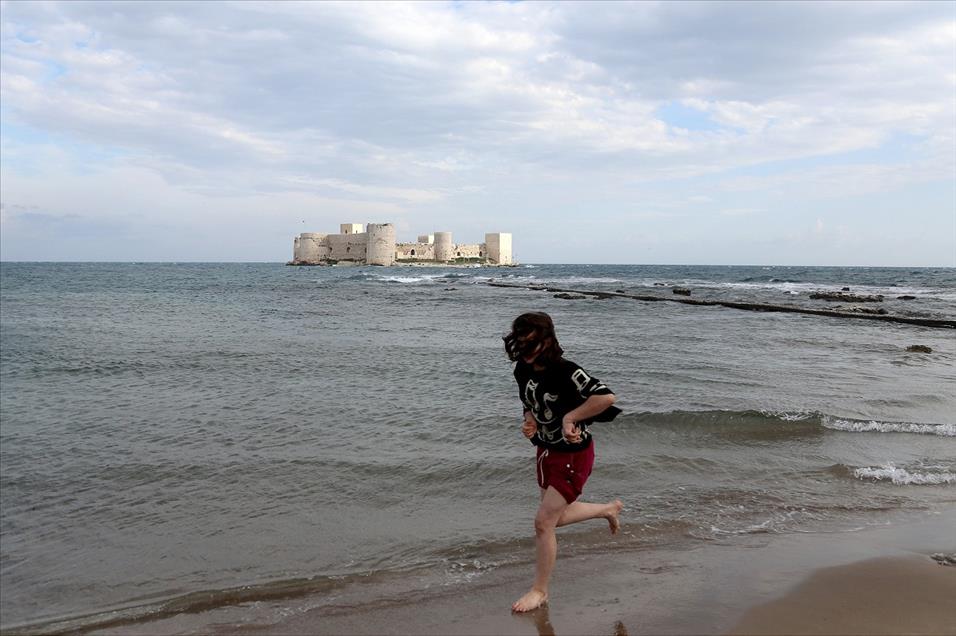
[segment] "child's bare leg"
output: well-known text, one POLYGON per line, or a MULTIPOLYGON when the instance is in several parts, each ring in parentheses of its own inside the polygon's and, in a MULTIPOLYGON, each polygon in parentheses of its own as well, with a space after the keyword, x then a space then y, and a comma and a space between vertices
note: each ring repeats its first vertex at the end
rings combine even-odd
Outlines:
POLYGON ((557 553, 557 544, 555 530, 558 520, 566 509, 568 505, 563 496, 550 486, 543 495, 535 521, 536 545, 536 574, 534 583, 530 591, 515 602, 512 606, 512 610, 518 612, 526 612, 538 608, 547 601, 550 576, 553 569, 557 553))
POLYGON ((620 528, 619 515, 623 505, 619 499, 602 504, 588 503, 577 501, 569 504, 559 519, 557 525, 559 527, 591 519, 604 518, 608 521, 611 533, 616 534, 620 528))

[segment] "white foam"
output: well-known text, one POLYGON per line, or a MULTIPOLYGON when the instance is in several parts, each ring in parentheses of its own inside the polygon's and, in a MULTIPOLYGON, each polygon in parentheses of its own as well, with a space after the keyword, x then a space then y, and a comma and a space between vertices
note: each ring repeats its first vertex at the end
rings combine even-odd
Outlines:
POLYGON ((936 485, 956 483, 956 474, 948 472, 930 473, 911 472, 903 468, 896 467, 892 463, 879 467, 866 467, 855 469, 853 475, 859 479, 868 479, 878 481, 888 480, 897 485, 936 485))
POLYGON ((447 278, 446 274, 433 274, 429 275, 414 276, 376 276, 377 279, 386 282, 394 282, 406 284, 411 284, 425 282, 431 282, 441 278, 447 278))
POLYGON ((586 277, 580 276, 558 277, 544 277, 540 278, 534 275, 528 275, 510 274, 499 277, 510 282, 526 282, 527 284, 544 285, 572 285, 579 284, 583 285, 592 284, 616 284, 623 283, 622 279, 607 277, 586 277))
POLYGON ((761 410, 760 413, 766 416, 789 422, 802 421, 809 419, 815 415, 813 413, 805 412, 791 412, 767 410, 761 410))
POLYGON ((821 424, 826 428, 848 432, 910 433, 915 434, 928 434, 952 437, 956 437, 956 424, 925 424, 900 422, 859 421, 836 419, 824 417, 821 424))
POLYGON ((421 277, 410 277, 392 276, 382 278, 386 282, 395 282, 408 284, 409 283, 413 283, 422 282, 428 279, 421 277))

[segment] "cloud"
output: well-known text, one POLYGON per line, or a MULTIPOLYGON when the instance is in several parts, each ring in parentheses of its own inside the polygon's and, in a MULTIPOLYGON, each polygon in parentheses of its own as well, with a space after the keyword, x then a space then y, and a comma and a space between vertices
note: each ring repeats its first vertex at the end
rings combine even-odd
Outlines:
MULTIPOLYGON (((49 181, 82 190, 71 178, 92 172, 143 177, 139 214, 197 228, 201 215, 219 219, 228 200, 311 197, 334 203, 329 219, 358 205, 396 217, 474 226, 474 215, 499 228, 522 215, 557 242, 579 219, 553 215, 561 201, 581 201, 611 218, 627 209, 635 224, 642 214, 687 214, 687 188, 713 200, 688 202, 719 219, 734 210, 765 209, 766 200, 790 196, 789 205, 928 186, 956 172, 955 23, 947 3, 163 3, 63 3, 5 3, 2 17, 3 199, 30 204, 33 180, 12 178, 42 172, 49 181), (195 209, 167 210, 158 195, 187 200, 195 209), (889 156, 901 135, 909 139, 906 158, 889 156), (647 208, 635 211, 635 197, 649 197, 647 208), (682 125, 694 113, 708 125, 682 125)), ((81 196, 69 204, 96 207, 81 196)), ((275 246, 278 261, 288 246, 275 246)))

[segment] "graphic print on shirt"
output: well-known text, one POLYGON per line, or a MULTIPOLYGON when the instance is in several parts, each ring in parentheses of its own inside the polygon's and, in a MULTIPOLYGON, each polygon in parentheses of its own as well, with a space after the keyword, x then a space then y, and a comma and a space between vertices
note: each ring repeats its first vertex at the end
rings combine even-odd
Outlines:
POLYGON ((602 382, 592 379, 582 368, 578 368, 571 374, 571 380, 574 384, 580 394, 584 397, 591 394, 598 394, 609 391, 606 386, 602 382), (592 383, 594 385, 589 387, 592 383))
POLYGON ((545 393, 538 399, 537 391, 539 384, 534 380, 529 380, 525 388, 525 403, 529 406, 538 422, 544 424, 550 423, 556 418, 550 406, 558 401, 559 396, 555 394, 545 393))

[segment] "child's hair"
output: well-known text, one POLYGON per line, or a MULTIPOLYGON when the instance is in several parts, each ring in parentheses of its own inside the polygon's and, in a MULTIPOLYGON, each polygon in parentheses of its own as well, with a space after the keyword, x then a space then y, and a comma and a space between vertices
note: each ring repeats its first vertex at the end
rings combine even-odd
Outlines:
POLYGON ((541 344, 542 348, 536 357, 536 362, 545 365, 556 363, 562 359, 563 351, 557 339, 553 322, 550 316, 543 312, 528 312, 517 317, 513 322, 511 332, 503 337, 505 350, 510 361, 516 361, 530 354, 541 344))

